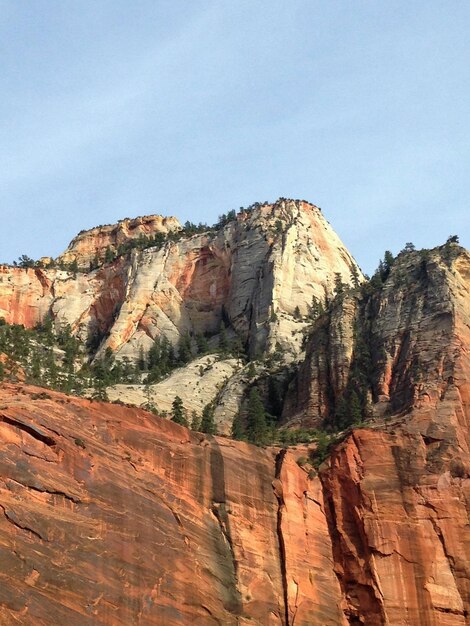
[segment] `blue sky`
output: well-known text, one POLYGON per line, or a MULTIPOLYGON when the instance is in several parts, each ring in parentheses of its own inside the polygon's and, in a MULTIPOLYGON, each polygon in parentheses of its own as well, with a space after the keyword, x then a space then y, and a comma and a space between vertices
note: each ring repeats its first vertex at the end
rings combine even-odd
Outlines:
POLYGON ((440 244, 451 234, 460 234, 461 243, 470 248, 469 198, 470 194, 470 2, 462 1, 268 0, 237 1, 83 0, 0 0, 0 192, 0 261, 10 261, 21 255, 58 255, 80 229, 153 212, 212 224, 226 210, 283 196, 309 200, 318 205, 366 272, 372 272, 386 248, 398 252, 408 240, 423 248, 440 244))

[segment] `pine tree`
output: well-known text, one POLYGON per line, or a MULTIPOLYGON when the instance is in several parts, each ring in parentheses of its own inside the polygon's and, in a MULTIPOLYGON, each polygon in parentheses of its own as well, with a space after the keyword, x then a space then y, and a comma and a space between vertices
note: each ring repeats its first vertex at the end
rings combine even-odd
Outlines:
POLYGON ((202 432, 209 434, 215 434, 216 428, 215 429, 214 412, 214 407, 211 402, 204 407, 202 415, 201 424, 200 428, 202 432))
POLYGON ((3 364, 0 360, 0 381, 4 379, 5 377, 5 369, 3 364))
POLYGON ((31 377, 34 382, 39 383, 41 380, 41 359, 40 355, 36 352, 34 352, 31 358, 31 377))
POLYGON ((344 283, 342 282, 342 278, 340 273, 338 272, 336 273, 335 274, 334 283, 334 287, 335 295, 338 296, 344 293, 345 287, 344 283))
POLYGON ((200 417, 194 409, 191 414, 191 429, 194 431, 200 431, 201 425, 201 419, 200 417))
POLYGON ((69 271, 73 274, 75 278, 78 271, 78 264, 77 259, 74 259, 69 265, 69 271))
POLYGON ((358 269, 356 265, 353 265, 351 269, 351 274, 353 285, 356 290, 360 285, 360 280, 359 273, 358 269))
POLYGON ((232 423, 231 432, 231 438, 238 440, 242 440, 246 438, 245 428, 240 412, 238 412, 235 416, 232 423))
POLYGON ((146 361, 143 346, 140 346, 139 353, 138 363, 137 363, 139 371, 144 371, 146 368, 146 361))
POLYGON ((362 421, 362 411, 360 401, 358 396, 356 392, 352 391, 349 397, 349 424, 360 424, 362 421))
POLYGON ((251 361, 249 364, 247 372, 247 376, 251 381, 256 375, 256 370, 253 362, 251 361))
POLYGON ((92 271, 98 268, 100 264, 99 258, 97 254, 95 254, 94 258, 90 261, 89 268, 90 271, 92 271))
POLYGON ((318 318, 322 313, 323 311, 323 307, 321 302, 315 296, 312 296, 312 302, 310 306, 309 314, 312 319, 314 320, 318 318))
POLYGON ((407 242, 405 245, 404 249, 401 251, 407 253, 412 252, 416 250, 415 244, 411 242, 407 242))
POLYGON ((115 258, 115 254, 110 246, 108 246, 105 251, 104 260, 105 263, 111 263, 115 258))
POLYGON ((196 341, 198 354, 203 355, 209 352, 209 347, 207 339, 203 334, 197 334, 196 337, 196 341))
POLYGON ((158 335, 155 339, 153 344, 149 351, 147 356, 148 360, 148 366, 151 371, 155 366, 159 365, 161 357, 161 343, 160 338, 158 335))
POLYGON ((336 406, 335 415, 334 419, 336 427, 340 430, 346 428, 349 424, 350 413, 349 412, 349 407, 344 394, 338 401, 336 406))
POLYGON ((385 280, 389 276, 392 266, 394 265, 395 259, 391 251, 387 250, 386 250, 384 254, 383 269, 383 279, 385 280))
POLYGON ((95 384, 95 390, 92 396, 92 398, 98 400, 107 402, 109 400, 106 389, 106 384, 105 382, 101 380, 97 380, 95 384))
POLYGON ((180 336, 178 344, 178 360, 180 364, 185 364, 192 360, 191 339, 187 332, 180 336))
POLYGON ((248 404, 247 423, 247 430, 248 440, 253 443, 260 445, 266 443, 268 429, 267 426, 265 409, 259 393, 255 386, 253 387, 250 392, 248 404))
POLYGON ((173 346, 166 337, 163 341, 163 346, 165 359, 165 363, 166 373, 172 370, 176 365, 176 360, 175 351, 173 346))
POLYGON ((188 427, 188 422, 186 418, 182 399, 176 395, 172 403, 172 420, 176 423, 188 427))
POLYGON ((236 336, 230 343, 230 351, 234 357, 239 358, 241 358, 244 353, 244 350, 242 342, 239 336, 236 336))
POLYGON ((268 387, 268 404, 269 412, 278 419, 280 418, 282 414, 284 395, 283 391, 283 386, 281 380, 271 375, 269 378, 268 387))

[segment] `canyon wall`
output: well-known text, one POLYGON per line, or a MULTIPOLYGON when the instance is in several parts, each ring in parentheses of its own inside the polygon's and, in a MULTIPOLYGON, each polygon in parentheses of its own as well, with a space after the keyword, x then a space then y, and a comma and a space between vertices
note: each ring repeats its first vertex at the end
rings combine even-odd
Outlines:
MULTIPOLYGON (((175 341, 181 332, 217 332, 222 319, 245 340, 251 353, 270 352, 278 343, 298 359, 303 331, 311 329, 304 360, 289 389, 284 408, 285 425, 337 428, 340 408, 360 395, 362 420, 336 432, 334 444, 319 468, 314 469, 315 446, 260 447, 191 431, 135 407, 95 402, 21 384, 0 385, 0 624, 105 626, 198 624, 202 626, 470 626, 470 440, 470 254, 452 242, 431 251, 401 253, 380 280, 337 296, 329 309, 313 321, 310 310, 313 299, 332 295, 336 273, 345 282, 354 282, 355 267, 315 206, 283 201, 241 215, 220 230, 166 243, 161 249, 135 250, 91 272, 71 272, 55 269, 0 269, 0 317, 31 327, 49 311, 58 324, 67 321, 81 338, 97 327, 104 337, 100 350, 110 347, 118 354, 134 356, 159 333, 175 341)), ((235 359, 220 362, 208 357, 210 362, 193 363, 159 384, 167 396, 173 387, 190 389, 195 407, 204 404, 218 384, 217 372, 227 379, 224 411, 243 392, 246 375, 235 359)))
POLYGON ((248 444, 193 432, 136 408, 87 401, 32 387, 4 384, 0 390, 0 512, 0 624, 47 625, 51 623, 121 625, 135 624, 167 626, 187 624, 216 625, 342 626, 353 625, 461 626, 469 624, 470 594, 468 504, 469 500, 468 387, 449 390, 436 408, 395 419, 384 427, 374 424, 353 430, 334 450, 318 474, 301 459, 309 455, 308 449, 257 448, 248 444))
POLYGON ((49 625, 55 623, 83 626, 87 624, 179 626, 183 624, 224 625, 344 624, 340 586, 332 565, 332 552, 320 481, 296 465, 296 454, 198 434, 139 409, 77 399, 37 388, 5 385, 0 389, 0 513, 0 624, 49 625))
POLYGON ((329 420, 348 388, 348 383, 353 379, 357 385, 358 373, 362 379, 359 384, 367 390, 371 417, 378 418, 406 413, 418 408, 424 411, 437 406, 448 390, 453 388, 470 340, 468 329, 470 322, 470 253, 454 244, 429 251, 404 254, 398 256, 384 284, 364 295, 357 291, 347 292, 336 299, 329 311, 318 319, 306 349, 306 357, 289 392, 284 411, 286 417, 304 424, 320 425, 329 420))

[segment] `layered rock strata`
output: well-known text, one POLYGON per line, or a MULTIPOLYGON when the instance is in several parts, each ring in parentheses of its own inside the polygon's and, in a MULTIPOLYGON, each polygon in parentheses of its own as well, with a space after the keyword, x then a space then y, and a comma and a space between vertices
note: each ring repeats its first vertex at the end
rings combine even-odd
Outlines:
POLYGON ((95 227, 81 232, 73 239, 64 253, 58 257, 57 261, 67 264, 77 262, 78 266, 86 270, 95 262, 103 262, 108 248, 112 251, 116 251, 121 244, 144 237, 152 237, 160 233, 165 235, 169 233, 181 230, 181 225, 175 217, 163 217, 159 215, 148 215, 141 217, 121 220, 116 224, 95 227))
POLYGON ((50 625, 51 615, 58 623, 119 625, 248 624, 289 626, 358 625, 376 626, 436 624, 462 626, 469 624, 470 582, 468 395, 468 378, 458 380, 434 408, 417 410, 388 424, 356 429, 335 448, 317 476, 301 459, 309 450, 264 448, 195 433, 139 409, 78 399, 36 388, 5 385, 0 390, 0 437, 3 445, 0 461, 0 555, 0 624, 50 625))

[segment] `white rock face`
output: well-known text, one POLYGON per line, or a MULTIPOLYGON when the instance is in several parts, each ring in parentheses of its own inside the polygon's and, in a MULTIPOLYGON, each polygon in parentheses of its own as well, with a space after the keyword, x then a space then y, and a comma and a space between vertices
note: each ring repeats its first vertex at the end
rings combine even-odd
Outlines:
MULTIPOLYGON (((37 316, 50 306, 52 314, 60 321, 68 324, 82 337, 97 327, 106 338, 100 349, 110 347, 118 358, 136 358, 141 347, 146 351, 156 336, 165 336, 175 345, 181 333, 217 333, 222 320, 236 331, 253 355, 274 349, 277 341, 284 351, 298 355, 301 335, 313 298, 321 300, 333 293, 335 274, 339 274, 344 283, 351 283, 355 262, 317 208, 305 202, 281 200, 273 205, 262 205, 239 215, 223 229, 166 243, 161 249, 133 250, 130 254, 91 272, 74 273, 55 270, 41 270, 36 272, 5 267, 2 278, 6 288, 0 289, 0 307, 9 322, 22 315, 29 321, 34 311, 26 316, 15 303, 34 282, 37 316), (295 319, 296 308, 300 313, 300 319, 295 319)), ((96 237, 96 249, 100 251, 111 235, 117 240, 130 232, 140 232, 145 226, 155 228, 155 216, 120 222, 116 227, 99 227, 77 237, 66 252, 77 255, 83 246, 87 257, 93 252, 93 233, 96 237)), ((177 229, 176 222, 159 218, 158 228, 177 229)))
POLYGON ((116 385, 107 389, 108 396, 111 401, 120 400, 126 403, 142 406, 150 402, 154 404, 159 410, 171 413, 172 403, 176 395, 181 398, 190 419, 193 410, 200 416, 204 407, 215 399, 225 386, 234 376, 240 366, 239 360, 233 359, 219 360, 218 355, 208 355, 193 361, 186 366, 176 370, 167 378, 159 383, 148 385, 116 385))

